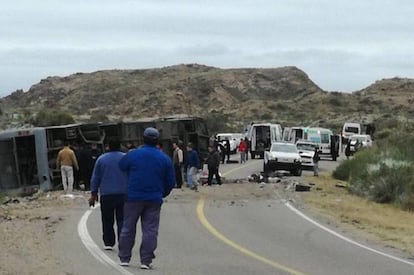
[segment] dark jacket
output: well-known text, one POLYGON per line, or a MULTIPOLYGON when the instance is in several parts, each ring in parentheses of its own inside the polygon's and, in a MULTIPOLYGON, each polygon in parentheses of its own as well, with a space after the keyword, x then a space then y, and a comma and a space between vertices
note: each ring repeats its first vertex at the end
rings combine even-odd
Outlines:
POLYGON ((313 161, 314 163, 318 163, 320 159, 319 153, 316 149, 314 156, 313 157, 313 161))
POLYGON ((187 152, 186 163, 185 167, 188 168, 193 167, 200 168, 200 162, 199 157, 197 152, 193 149, 193 150, 187 152))
POLYGON ((208 168, 218 168, 220 163, 220 153, 215 150, 209 153, 206 159, 206 162, 208 166, 208 168))

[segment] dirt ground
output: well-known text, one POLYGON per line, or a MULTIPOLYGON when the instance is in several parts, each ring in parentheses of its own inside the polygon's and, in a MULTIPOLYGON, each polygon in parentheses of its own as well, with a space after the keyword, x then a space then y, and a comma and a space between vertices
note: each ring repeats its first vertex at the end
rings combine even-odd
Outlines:
MULTIPOLYGON (((75 192, 71 195, 66 195, 60 191, 37 193, 33 197, 15 198, 0 197, 0 241, 1 245, 0 256, 0 274, 47 274, 65 274, 60 269, 60 259, 56 258, 50 248, 54 239, 54 233, 58 228, 59 224, 67 218, 70 212, 68 209, 87 205, 88 194, 84 192, 75 192)), ((205 186, 199 188, 199 192, 195 192, 186 188, 182 190, 175 188, 166 201, 174 201, 187 202, 196 201, 201 195, 211 200, 224 200, 233 201, 273 199, 282 197, 301 205, 303 193, 293 191, 292 182, 281 180, 283 182, 268 184, 262 184, 249 182, 229 183, 218 186, 209 187, 205 186)), ((318 208, 312 208, 313 212, 318 208)))

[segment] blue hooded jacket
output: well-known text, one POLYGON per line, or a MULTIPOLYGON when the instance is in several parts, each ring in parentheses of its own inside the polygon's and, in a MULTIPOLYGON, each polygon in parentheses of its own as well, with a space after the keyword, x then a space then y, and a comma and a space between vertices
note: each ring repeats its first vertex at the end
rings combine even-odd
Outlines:
POLYGON ((120 160, 119 165, 120 169, 126 172, 128 177, 127 184, 127 201, 156 201, 162 203, 162 199, 167 196, 168 196, 175 184, 175 177, 174 168, 171 159, 164 153, 160 151, 157 147, 149 145, 145 145, 140 148, 130 151, 120 160))

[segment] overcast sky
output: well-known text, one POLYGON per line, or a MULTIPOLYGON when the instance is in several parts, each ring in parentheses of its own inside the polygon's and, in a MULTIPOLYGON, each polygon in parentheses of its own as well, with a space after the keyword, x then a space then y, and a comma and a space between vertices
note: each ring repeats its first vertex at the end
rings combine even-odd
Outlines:
POLYGON ((223 68, 296 66, 306 72, 312 80, 324 90, 349 92, 361 89, 380 79, 394 76, 414 78, 414 0, 254 0, 250 1, 238 0, 164 0, 135 1, 121 0, 6 0, 1 2, 0 17, 0 96, 4 96, 17 89, 26 89, 48 76, 63 76, 78 72, 90 72, 106 69, 135 69, 161 67, 184 63, 196 63, 223 68))

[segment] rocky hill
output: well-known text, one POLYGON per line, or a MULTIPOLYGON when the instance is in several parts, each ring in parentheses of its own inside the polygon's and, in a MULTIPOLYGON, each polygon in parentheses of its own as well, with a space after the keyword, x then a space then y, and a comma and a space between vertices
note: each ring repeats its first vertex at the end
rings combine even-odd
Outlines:
POLYGON ((267 69, 254 68, 224 69, 195 64, 185 64, 155 69, 133 70, 110 70, 91 73, 78 73, 64 77, 49 77, 32 86, 27 92, 17 91, 0 100, 0 108, 6 112, 19 112, 31 117, 40 110, 64 110, 71 114, 79 121, 86 120, 94 113, 106 114, 112 120, 132 120, 144 117, 163 116, 184 113, 205 117, 227 118, 229 128, 241 127, 251 121, 276 121, 286 124, 302 125, 317 124, 324 126, 337 127, 345 120, 374 120, 386 114, 397 113, 410 118, 414 116, 413 100, 414 96, 414 80, 397 78, 378 81, 365 89, 351 93, 328 92, 321 89, 302 71, 295 67, 287 67, 267 69))

